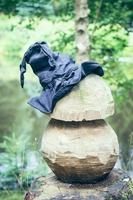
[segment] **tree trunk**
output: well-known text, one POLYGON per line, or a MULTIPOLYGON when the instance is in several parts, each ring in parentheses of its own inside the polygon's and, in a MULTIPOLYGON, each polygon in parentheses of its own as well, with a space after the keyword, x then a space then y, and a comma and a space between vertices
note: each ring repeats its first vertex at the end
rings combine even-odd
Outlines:
POLYGON ((76 43, 77 57, 76 59, 78 63, 85 61, 89 59, 89 54, 90 46, 89 42, 88 25, 89 25, 88 18, 89 11, 88 6, 87 0, 75 0, 75 26, 76 30, 75 37, 76 43))
POLYGON ((25 198, 25 200, 108 200, 119 200, 133 200, 132 182, 128 176, 124 171, 117 169, 118 170, 113 170, 108 177, 108 178, 95 184, 75 184, 77 185, 72 184, 64 183, 60 181, 53 175, 45 177, 39 177, 33 184, 30 190, 26 193, 25 198))

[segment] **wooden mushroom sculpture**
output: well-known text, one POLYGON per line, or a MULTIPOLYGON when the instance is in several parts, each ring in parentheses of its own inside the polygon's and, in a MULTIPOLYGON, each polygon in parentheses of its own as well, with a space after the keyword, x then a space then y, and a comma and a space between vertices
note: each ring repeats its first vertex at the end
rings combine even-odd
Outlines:
POLYGON ((48 127, 43 136, 42 141, 41 150, 47 163, 51 169, 58 178, 64 182, 71 183, 91 183, 104 178, 110 173, 114 166, 117 160, 119 152, 119 147, 117 137, 114 131, 108 123, 104 119, 114 113, 114 104, 110 89, 103 79, 96 75, 89 75, 77 85, 72 89, 72 91, 58 102, 52 114, 48 127))

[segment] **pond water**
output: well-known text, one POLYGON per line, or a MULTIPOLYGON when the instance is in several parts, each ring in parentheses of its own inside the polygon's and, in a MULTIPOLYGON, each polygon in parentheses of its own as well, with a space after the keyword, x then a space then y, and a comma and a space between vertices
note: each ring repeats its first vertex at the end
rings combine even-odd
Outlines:
MULTIPOLYGON (((1 95, 0 102, 0 141, 3 141, 3 135, 10 135, 13 130, 18 134, 27 134, 31 136, 31 142, 35 148, 32 149, 39 149, 42 134, 46 127, 48 123, 48 118, 40 113, 41 112, 36 111, 26 104, 28 98, 26 90, 22 90, 19 85, 18 80, 12 80, 7 82, 1 81, 0 84, 0 97, 1 95)), ((132 117, 132 106, 130 99, 125 101, 125 107, 121 108, 122 112, 117 113, 117 108, 115 115, 108 119, 110 123, 115 130, 118 136, 120 147, 120 157, 116 165, 116 166, 127 170, 129 174, 133 177, 133 149, 131 144, 132 136, 133 125, 131 117, 132 117)), ((29 158, 30 162, 27 167, 33 166, 33 162, 36 167, 36 160, 32 154, 29 158)))

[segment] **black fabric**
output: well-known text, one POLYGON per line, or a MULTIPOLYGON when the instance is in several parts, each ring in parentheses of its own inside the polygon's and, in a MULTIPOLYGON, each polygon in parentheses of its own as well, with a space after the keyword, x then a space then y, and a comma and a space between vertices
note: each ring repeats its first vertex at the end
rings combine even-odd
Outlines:
POLYGON ((80 82, 81 79, 85 78, 88 74, 92 74, 92 73, 96 74, 102 77, 104 73, 102 68, 97 62, 91 61, 84 62, 79 65, 76 64, 74 60, 67 55, 55 52, 52 51, 45 42, 36 42, 36 43, 29 47, 29 48, 24 55, 23 59, 20 65, 20 82, 23 89, 24 83, 24 74, 26 71, 26 63, 30 64, 34 73, 38 76, 41 85, 43 89, 41 94, 39 97, 35 97, 29 100, 28 104, 44 113, 51 113, 53 110, 57 101, 67 94, 73 87, 75 85, 80 82))

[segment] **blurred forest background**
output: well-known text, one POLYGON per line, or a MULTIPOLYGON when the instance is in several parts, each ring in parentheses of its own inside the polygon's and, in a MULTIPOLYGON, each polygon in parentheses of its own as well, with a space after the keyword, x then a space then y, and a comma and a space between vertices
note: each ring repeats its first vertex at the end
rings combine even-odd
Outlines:
MULTIPOLYGON (((54 50, 63 52, 68 54, 75 58, 76 56, 75 31, 75 2, 71 0, 0 0, 0 188, 1 192, 0 199, 13 200, 17 200, 22 199, 22 195, 33 180, 40 175, 46 175, 49 171, 39 152, 40 143, 42 134, 48 122, 48 118, 30 107, 26 103, 27 99, 37 94, 40 89, 38 86, 38 82, 31 71, 29 66, 26 76, 25 90, 21 89, 19 83, 19 65, 23 55, 28 46, 37 41, 43 40, 48 42, 49 46, 54 50)), ((108 119, 118 135, 120 146, 120 158, 116 166, 126 170, 133 178, 133 86, 133 0, 98 0, 88 1, 89 13, 89 23, 88 32, 90 43, 90 50, 89 55, 90 59, 95 60, 102 64, 105 71, 105 78, 111 87, 115 101, 116 112, 114 116, 108 119)))

